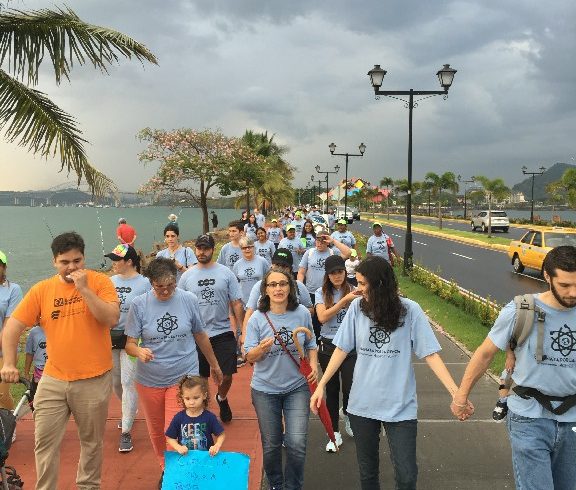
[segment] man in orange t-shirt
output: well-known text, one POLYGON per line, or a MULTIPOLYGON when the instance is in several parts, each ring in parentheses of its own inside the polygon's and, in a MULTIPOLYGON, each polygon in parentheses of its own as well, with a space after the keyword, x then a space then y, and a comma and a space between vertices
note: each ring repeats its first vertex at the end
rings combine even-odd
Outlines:
POLYGON ((20 377, 17 366, 17 347, 19 339, 24 330, 36 324, 39 318, 46 335, 48 359, 34 399, 35 451, 37 479, 35 490, 52 490, 58 488, 58 468, 60 444, 71 413, 74 417, 78 430, 81 448, 76 483, 78 489, 84 490, 100 488, 104 432, 111 389, 112 360, 110 330, 119 321, 119 302, 113 282, 104 274, 84 269, 84 240, 75 231, 58 235, 52 242, 53 261, 57 274, 34 285, 10 317, 4 329, 2 343, 4 362, 0 375, 3 382, 17 382, 20 377))
POLYGON ((125 243, 133 247, 137 236, 135 228, 128 224, 125 218, 120 218, 118 222, 118 226, 116 232, 119 243, 125 243))

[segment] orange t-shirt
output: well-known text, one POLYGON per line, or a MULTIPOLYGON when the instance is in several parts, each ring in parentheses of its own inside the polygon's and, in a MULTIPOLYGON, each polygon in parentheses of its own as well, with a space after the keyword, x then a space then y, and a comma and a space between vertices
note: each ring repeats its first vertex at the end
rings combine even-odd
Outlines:
MULTIPOLYGON (((86 305, 83 298, 74 285, 62 281, 58 274, 33 286, 15 310, 11 316, 30 327, 37 323, 39 317, 46 336, 48 358, 44 370, 45 374, 64 381, 71 381, 96 377, 112 369, 112 357, 110 329, 113 325, 104 325, 98 322, 86 305)), ((115 287, 109 278, 104 274, 88 270, 88 287, 96 293, 99 298, 106 302, 119 302, 115 287)))

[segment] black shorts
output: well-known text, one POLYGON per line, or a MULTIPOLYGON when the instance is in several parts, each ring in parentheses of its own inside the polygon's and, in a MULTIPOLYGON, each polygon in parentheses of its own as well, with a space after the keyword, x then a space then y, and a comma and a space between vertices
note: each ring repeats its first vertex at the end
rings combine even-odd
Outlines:
MULTIPOLYGON (((224 375, 231 375, 237 373, 237 343, 235 335, 232 331, 229 331, 209 338, 216 358, 224 375)), ((210 377, 210 367, 208 362, 199 348, 197 350, 199 365, 199 374, 203 377, 210 377)))

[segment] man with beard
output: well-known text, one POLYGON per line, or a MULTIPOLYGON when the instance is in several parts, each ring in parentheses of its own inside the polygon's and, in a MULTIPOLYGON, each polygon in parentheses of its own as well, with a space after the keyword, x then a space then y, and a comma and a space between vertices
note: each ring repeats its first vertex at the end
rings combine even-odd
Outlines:
POLYGON ((509 345, 514 350, 516 362, 512 377, 514 393, 508 397, 508 413, 507 424, 511 445, 516 487, 526 489, 573 489, 576 476, 576 368, 576 247, 562 246, 550 250, 543 263, 544 277, 549 286, 549 291, 534 295, 535 304, 543 313, 535 315, 534 324, 527 340, 515 346, 512 340, 517 311, 514 301, 504 307, 485 340, 472 357, 464 374, 459 390, 455 393, 451 407, 453 414, 461 420, 469 418, 475 410, 468 400, 468 396, 475 384, 489 366, 498 349, 506 350, 509 345))
MULTIPOLYGON (((223 423, 229 423, 232 419, 232 412, 226 397, 232 384, 232 376, 237 372, 236 339, 229 315, 230 311, 236 325, 241 326, 243 321, 244 312, 238 280, 232 271, 222 264, 212 262, 215 245, 212 235, 205 234, 198 237, 195 244, 195 251, 198 263, 183 274, 178 283, 179 288, 193 292, 197 296, 201 315, 214 352, 223 374, 223 382, 219 385, 216 400, 220 409, 220 418, 223 423)), ((202 353, 198 350, 199 370, 200 375, 206 378, 210 376, 210 365, 202 353)))

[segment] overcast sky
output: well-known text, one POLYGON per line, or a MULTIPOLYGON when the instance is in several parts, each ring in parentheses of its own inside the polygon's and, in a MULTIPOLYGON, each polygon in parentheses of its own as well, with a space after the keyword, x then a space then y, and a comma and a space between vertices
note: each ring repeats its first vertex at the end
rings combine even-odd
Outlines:
MULTIPOLYGON (((75 117, 86 139, 90 161, 126 191, 134 191, 155 172, 157 165, 143 166, 137 156, 144 146, 134 137, 141 128, 220 128, 225 134, 241 136, 246 129, 266 130, 290 150, 286 159, 297 168, 295 185, 305 186, 317 164, 327 171, 340 164, 340 178, 344 177, 344 157, 330 157, 328 145, 335 141, 338 152, 355 152, 362 141, 367 146, 365 157, 350 159, 349 176, 362 177, 376 184, 383 177, 406 178, 408 123, 408 111, 402 102, 387 97, 376 101, 366 73, 377 63, 388 71, 382 90, 438 90, 437 72, 446 62, 458 70, 447 101, 440 96, 422 101, 414 111, 413 146, 414 180, 422 180, 428 171, 503 178, 510 186, 522 180, 521 166, 534 169, 560 162, 573 163, 576 122, 576 72, 575 3, 571 0, 548 2, 528 0, 447 1, 371 0, 185 0, 70 0, 66 3, 85 21, 119 30, 145 44, 159 59, 159 67, 123 60, 105 76, 88 66, 74 68, 70 82, 55 86, 52 73, 44 69, 39 88, 75 117)), ((1 140, 2 170, 0 190, 40 189, 66 182, 66 174, 57 174, 58 161, 45 161, 1 140)), ((11 7, 26 9, 53 7, 63 3, 12 0, 11 7)))

